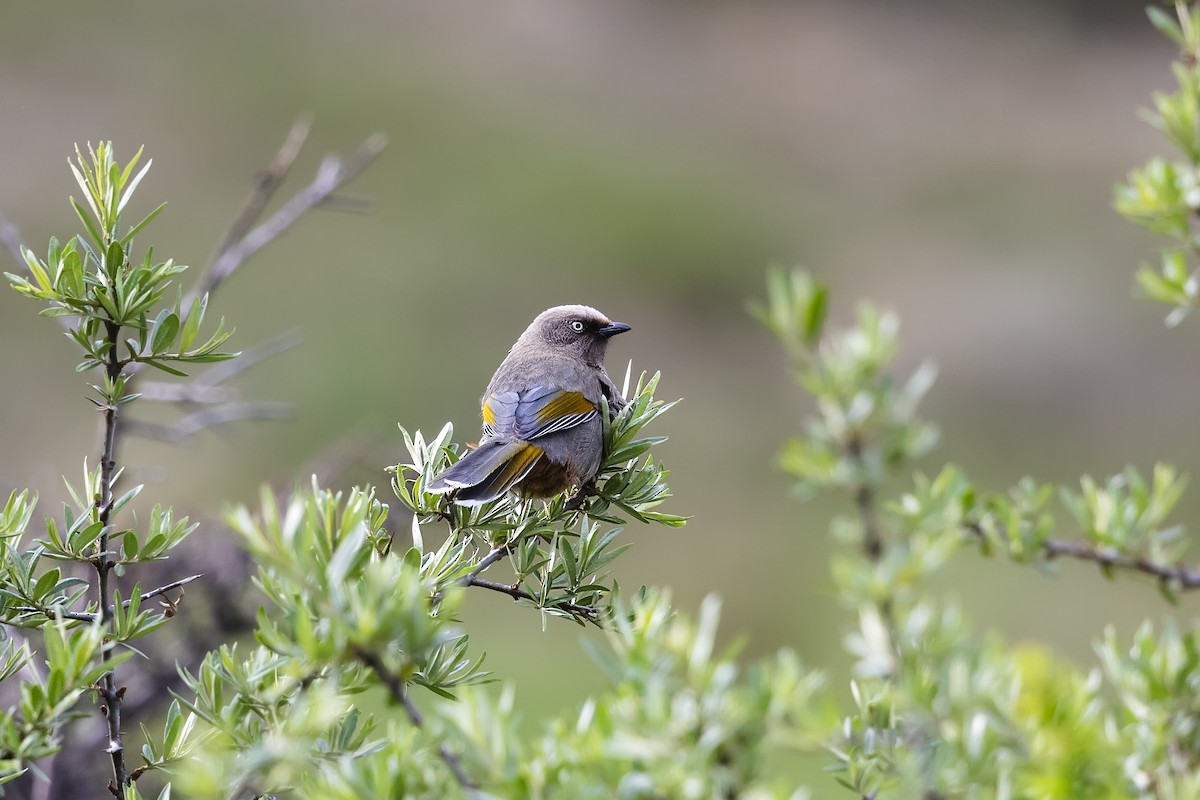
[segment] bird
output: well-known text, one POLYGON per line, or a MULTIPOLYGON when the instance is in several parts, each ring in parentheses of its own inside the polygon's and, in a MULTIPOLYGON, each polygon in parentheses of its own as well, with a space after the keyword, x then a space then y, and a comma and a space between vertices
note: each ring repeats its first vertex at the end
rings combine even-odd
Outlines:
POLYGON ((511 491, 523 497, 548 498, 573 486, 583 489, 595 479, 604 456, 600 398, 606 399, 610 413, 617 413, 627 403, 605 370, 604 361, 610 338, 631 329, 628 324, 613 321, 594 308, 584 305, 561 305, 542 311, 518 338, 490 380, 481 400, 482 436, 477 446, 428 482, 426 491, 437 494, 450 493, 451 502, 463 505, 477 505, 492 501, 511 491))

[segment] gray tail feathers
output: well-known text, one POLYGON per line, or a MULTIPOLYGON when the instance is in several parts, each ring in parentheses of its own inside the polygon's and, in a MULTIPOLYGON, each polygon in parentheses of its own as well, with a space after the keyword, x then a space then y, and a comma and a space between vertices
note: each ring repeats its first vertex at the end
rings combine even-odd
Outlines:
POLYGON ((528 474, 543 454, 542 449, 527 442, 518 440, 514 441, 490 440, 464 455, 460 460, 432 479, 425 491, 433 493, 442 493, 454 490, 454 502, 466 505, 473 505, 488 502, 502 495, 528 474))

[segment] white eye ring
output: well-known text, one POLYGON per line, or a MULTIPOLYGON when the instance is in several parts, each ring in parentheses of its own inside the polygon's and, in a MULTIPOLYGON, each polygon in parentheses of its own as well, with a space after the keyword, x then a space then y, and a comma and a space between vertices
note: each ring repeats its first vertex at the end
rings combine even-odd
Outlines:
POLYGON ((585 330, 585 326, 583 322, 579 320, 573 320, 569 323, 571 328, 571 329, 577 333, 581 333, 585 330))

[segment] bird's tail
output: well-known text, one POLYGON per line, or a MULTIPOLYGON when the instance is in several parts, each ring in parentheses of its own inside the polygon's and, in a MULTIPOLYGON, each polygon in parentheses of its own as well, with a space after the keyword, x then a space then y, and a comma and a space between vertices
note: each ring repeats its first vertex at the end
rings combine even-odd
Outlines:
POLYGON ((444 471, 433 478, 425 489, 432 493, 442 493, 455 490, 454 502, 465 505, 475 505, 491 501, 502 495, 528 474, 543 454, 543 449, 527 442, 515 441, 489 440, 482 443, 444 471))

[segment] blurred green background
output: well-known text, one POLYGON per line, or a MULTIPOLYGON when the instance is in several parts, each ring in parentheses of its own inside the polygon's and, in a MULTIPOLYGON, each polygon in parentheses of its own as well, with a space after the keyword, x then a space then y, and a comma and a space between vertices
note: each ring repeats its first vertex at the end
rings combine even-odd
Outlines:
MULTIPOLYGON (((155 164, 139 191, 141 210, 170 201, 143 241, 187 264, 203 265, 260 168, 271 158, 298 112, 312 111, 317 123, 289 189, 308 179, 325 150, 349 151, 373 131, 386 132, 391 147, 345 194, 371 199, 369 216, 317 211, 223 286, 212 306, 235 327, 238 348, 299 327, 305 344, 251 371, 237 384, 249 398, 293 401, 294 420, 240 424, 177 447, 138 440, 125 449, 132 479, 151 481, 149 495, 213 522, 227 501, 253 500, 259 483, 299 480, 301 466, 352 434, 373 442, 378 459, 344 481, 386 483, 383 466, 403 458, 396 423, 433 432, 452 419, 462 439, 476 436, 478 395, 513 339, 540 309, 564 302, 585 302, 634 327, 610 352, 610 371, 663 370, 660 396, 685 398, 659 425, 675 495, 668 510, 695 516, 680 532, 631 526, 615 572, 623 585, 666 584, 685 610, 713 591, 724 597, 723 634, 747 639, 749 656, 790 644, 810 663, 841 673, 840 640, 851 619, 839 612, 826 574, 828 521, 838 502, 794 503, 773 458, 806 409, 774 343, 744 312, 744 299, 761 294, 767 264, 804 264, 835 287, 834 321, 849 320, 855 299, 866 295, 901 314, 904 371, 930 356, 942 369, 925 411, 943 427, 943 442, 925 469, 951 459, 992 490, 1028 474, 1063 483, 1165 459, 1197 473, 1195 320, 1167 332, 1160 308, 1131 300, 1132 271, 1155 243, 1109 210, 1112 183, 1164 146, 1134 112, 1170 82, 1171 46, 1152 33, 1137 3, 670 2, 523 0, 492 2, 71 2, 6 2, 0 23, 0 206, 36 251, 77 231, 65 196, 76 191, 65 162, 74 144, 112 138, 122 159, 144 144, 155 164)), ((94 420, 71 345, 32 303, 0 290, 0 492, 31 485, 49 511, 95 447, 94 420)), ((968 555, 952 566, 944 585, 977 623, 1089 662, 1092 641, 1109 620, 1124 630, 1165 608, 1153 587, 1130 578, 1109 585, 1085 565, 1065 565, 1057 578, 968 555)), ((580 632, 483 593, 469 599, 466 619, 492 670, 513 684, 531 722, 581 698, 602 680, 579 647, 580 632)), ((1180 519, 1200 513, 1194 492, 1180 519)))

